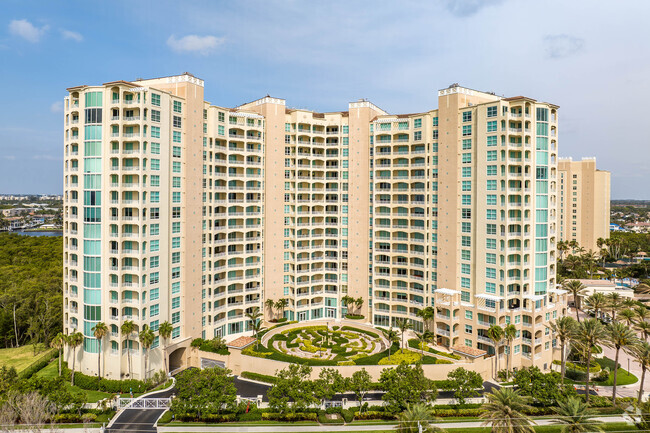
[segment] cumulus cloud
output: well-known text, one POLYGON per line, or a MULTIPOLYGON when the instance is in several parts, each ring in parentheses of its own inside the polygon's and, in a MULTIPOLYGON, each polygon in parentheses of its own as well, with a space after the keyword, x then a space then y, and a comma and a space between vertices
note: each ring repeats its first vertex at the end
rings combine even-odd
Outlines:
POLYGON ((179 38, 172 34, 167 40, 167 44, 174 52, 193 52, 205 55, 211 52, 224 43, 225 38, 219 38, 215 36, 208 35, 204 36, 194 35, 189 35, 179 38))
POLYGON ((554 59, 564 58, 578 53, 584 49, 585 42, 584 39, 565 34, 559 34, 555 35, 548 35, 544 37, 544 43, 547 57, 554 59))
POLYGON ((37 43, 47 30, 50 27, 46 25, 40 28, 35 26, 27 20, 23 19, 21 20, 12 20, 9 25, 9 30, 10 34, 20 37, 32 43, 37 43))
POLYGON ((63 104, 61 101, 57 101, 57 102, 52 103, 50 107, 50 111, 53 113, 59 113, 63 111, 63 104))
POLYGON ((79 42, 83 41, 83 36, 79 33, 74 31, 63 29, 62 28, 61 33, 63 39, 77 41, 75 42, 79 42))
POLYGON ((467 17, 476 14, 483 8, 496 5, 502 3, 504 0, 445 0, 445 8, 452 14, 458 17, 467 17))

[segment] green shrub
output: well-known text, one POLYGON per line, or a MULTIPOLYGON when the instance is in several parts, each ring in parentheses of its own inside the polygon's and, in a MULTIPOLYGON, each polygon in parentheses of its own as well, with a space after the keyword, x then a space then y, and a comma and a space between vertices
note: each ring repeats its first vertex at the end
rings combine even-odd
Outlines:
POLYGON ((329 424, 342 425, 344 424, 344 420, 342 418, 339 413, 334 412, 324 411, 320 410, 317 417, 319 423, 322 424, 329 424), (331 414, 336 414, 336 418, 331 418, 327 416, 329 415, 333 415, 331 414))
POLYGON ((274 376, 261 374, 253 372, 245 371, 241 372, 241 377, 266 383, 273 384, 276 382, 277 378, 274 376))
POLYGON ((166 411, 159 420, 158 423, 159 424, 166 424, 172 421, 172 412, 170 411, 166 411))
POLYGON ((354 414, 352 410, 348 409, 342 409, 341 411, 341 415, 346 423, 350 423, 352 422, 354 418, 354 414))
POLYGON ((479 416, 482 412, 482 408, 471 408, 449 409, 442 409, 434 408, 433 411, 434 415, 438 417, 455 417, 459 416, 466 417, 475 417, 479 416))
POLYGON ((263 413, 259 410, 255 409, 257 410, 252 410, 247 413, 243 413, 238 415, 238 421, 261 421, 263 413))
POLYGON ((79 414, 75 413, 60 413, 62 414, 57 414, 53 416, 52 421, 55 423, 60 423, 58 424, 67 423, 77 423, 81 422, 81 417, 79 414))
POLYGON ((22 371, 20 372, 19 377, 22 379, 28 379, 30 378, 39 371, 47 366, 53 359, 57 359, 59 354, 58 350, 48 350, 48 352, 42 356, 32 363, 22 371))
POLYGON ((287 414, 264 412, 266 413, 262 413, 262 420, 269 420, 290 422, 301 421, 318 421, 318 417, 316 413, 299 413, 301 412, 293 413, 285 413, 287 414))
POLYGON ((347 319, 354 320, 361 320, 365 318, 365 316, 356 314, 346 314, 345 318, 347 319))
POLYGON ((373 338, 379 338, 378 334, 371 331, 366 330, 358 328, 348 326, 344 326, 340 329, 343 331, 352 331, 365 334, 368 335, 373 338))
POLYGON ((382 411, 366 411, 362 413, 355 411, 354 414, 354 419, 359 420, 396 420, 396 415, 388 412, 382 411))
POLYGON ((413 364, 419 361, 423 357, 418 353, 407 350, 399 351, 393 354, 389 357, 385 357, 378 362, 378 365, 398 365, 402 363, 413 364))

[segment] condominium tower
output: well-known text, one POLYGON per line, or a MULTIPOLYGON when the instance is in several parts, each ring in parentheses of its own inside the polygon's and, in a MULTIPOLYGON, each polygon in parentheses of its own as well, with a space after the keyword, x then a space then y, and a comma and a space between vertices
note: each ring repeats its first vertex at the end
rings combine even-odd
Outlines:
POLYGON ((454 85, 438 92, 438 109, 416 114, 391 115, 365 99, 349 103, 346 111, 323 113, 287 108, 285 100, 268 96, 232 109, 205 102, 203 81, 187 73, 179 76, 69 88, 65 99, 64 214, 64 332, 82 332, 85 340, 76 360, 82 371, 95 373, 100 347, 91 329, 101 320, 111 329, 101 347, 107 377, 128 374, 127 354, 131 352, 133 377, 143 378, 146 364, 136 333, 146 324, 155 331, 165 320, 174 326, 169 342, 156 338, 150 351, 149 372, 163 368, 162 345, 173 369, 192 339, 222 337, 228 341, 251 333, 245 314, 258 306, 267 320, 281 316, 297 321, 340 320, 348 312, 342 297, 362 298, 363 303, 353 311, 375 326, 389 327, 406 318, 417 332, 424 329, 418 310, 435 305, 437 312, 433 326, 438 343, 469 357, 495 351, 486 331, 491 324, 514 324, 518 330, 513 352, 514 365, 550 366, 553 342, 544 323, 564 313, 563 292, 555 288, 558 106, 519 96, 507 98, 454 85), (121 324, 133 320, 137 331, 123 336, 121 324), (265 301, 286 299, 285 307, 269 309, 265 301))
POLYGON ((559 240, 566 241, 577 241, 582 248, 596 252, 600 251, 598 244, 598 238, 609 239, 610 225, 610 191, 611 173, 607 171, 596 169, 596 158, 584 158, 580 161, 574 161, 570 158, 560 158, 558 166, 559 178, 559 199, 560 203, 558 223, 559 227, 559 240))

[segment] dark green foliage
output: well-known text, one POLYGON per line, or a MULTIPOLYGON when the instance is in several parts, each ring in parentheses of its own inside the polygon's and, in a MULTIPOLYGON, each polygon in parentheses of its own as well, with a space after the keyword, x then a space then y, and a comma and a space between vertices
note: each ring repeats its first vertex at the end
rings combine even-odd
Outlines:
POLYGON ((30 378, 39 371, 46 367, 53 359, 57 359, 60 353, 56 350, 50 350, 50 351, 31 364, 20 373, 20 379, 28 379, 30 378))
POLYGON ((515 375, 514 382, 518 388, 521 395, 531 397, 538 403, 543 406, 551 406, 556 405, 558 400, 562 400, 571 395, 576 395, 575 389, 569 385, 562 385, 560 374, 556 372, 542 373, 538 367, 521 368, 515 375))
POLYGON ((205 340, 201 338, 196 338, 191 342, 191 346, 199 348, 199 350, 207 352, 216 353, 222 355, 229 355, 230 353, 228 349, 224 340, 219 338, 215 338, 211 340, 205 340))
POLYGON ((16 343, 13 321, 13 308, 16 307, 16 317, 18 338, 21 345, 30 342, 43 342, 47 344, 62 328, 62 237, 35 237, 12 234, 0 234, 0 347, 14 347, 16 343))
POLYGON ((249 379, 267 383, 272 384, 276 382, 276 377, 274 376, 267 375, 246 371, 241 372, 241 377, 249 379))
POLYGON ((417 364, 412 367, 406 364, 402 364, 394 368, 385 369, 381 372, 380 381, 385 392, 382 398, 390 411, 395 413, 404 411, 409 404, 428 402, 435 400, 437 396, 437 391, 434 382, 425 377, 421 365, 417 364))
MULTIPOLYGON (((143 393, 157 386, 165 378, 155 374, 154 377, 146 382, 134 379, 122 380, 107 379, 103 378, 99 379, 95 376, 90 376, 79 372, 75 372, 75 386, 85 390, 100 391, 115 394, 128 394, 131 390, 135 393, 143 393)), ((67 368, 67 363, 63 362, 62 370, 64 378, 69 379, 71 371, 67 368)))
POLYGON ((366 330, 354 327, 346 326, 344 326, 340 329, 343 331, 352 331, 365 334, 368 335, 373 338, 379 338, 378 334, 371 331, 366 330))
MULTIPOLYGON (((355 360, 355 365, 377 365, 380 359, 384 358, 384 357, 388 356, 388 350, 366 357, 355 360)), ((391 350, 391 353, 395 353, 400 348, 398 343, 393 343, 391 350)))
POLYGON ((360 320, 364 319, 364 316, 362 315, 352 314, 348 314, 345 316, 347 319, 354 320, 360 320))
POLYGON ((176 397, 173 401, 171 410, 179 416, 189 415, 202 418, 208 422, 221 422, 231 415, 222 415, 226 412, 230 412, 235 409, 236 391, 233 378, 230 374, 230 370, 215 367, 201 370, 195 369, 185 370, 176 377, 176 397))
POLYGON ((477 389, 482 388, 483 380, 481 376, 476 372, 467 370, 461 367, 460 367, 448 373, 448 389, 454 392, 454 396, 458 401, 460 405, 465 404, 467 398, 479 396, 477 389))
POLYGON ((282 414, 291 413, 302 412, 313 404, 318 403, 318 399, 314 396, 314 383, 309 379, 311 374, 312 368, 306 365, 292 364, 276 373, 276 383, 267 393, 269 400, 269 407, 273 410, 282 414))

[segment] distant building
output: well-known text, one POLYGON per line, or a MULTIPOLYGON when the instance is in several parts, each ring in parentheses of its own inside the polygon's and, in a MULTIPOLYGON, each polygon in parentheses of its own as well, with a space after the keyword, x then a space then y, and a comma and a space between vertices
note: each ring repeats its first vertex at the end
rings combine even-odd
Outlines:
POLYGON ((610 172, 596 169, 596 158, 584 158, 580 161, 574 161, 570 158, 560 158, 558 163, 559 183, 559 214, 558 223, 560 240, 569 241, 575 240, 587 250, 598 251, 597 240, 601 238, 609 238, 610 229, 610 172))
POLYGON ((610 224, 610 232, 619 231, 627 231, 623 227, 617 224, 611 223, 610 224))

